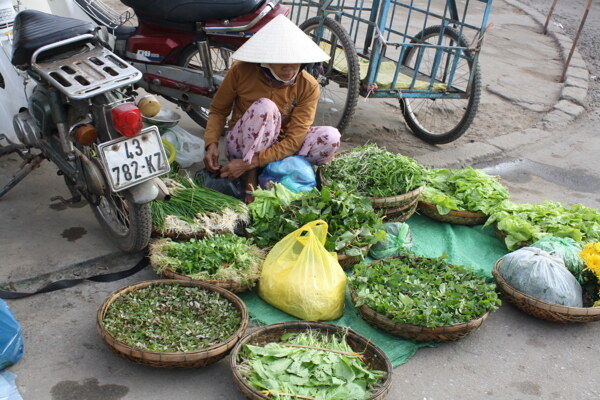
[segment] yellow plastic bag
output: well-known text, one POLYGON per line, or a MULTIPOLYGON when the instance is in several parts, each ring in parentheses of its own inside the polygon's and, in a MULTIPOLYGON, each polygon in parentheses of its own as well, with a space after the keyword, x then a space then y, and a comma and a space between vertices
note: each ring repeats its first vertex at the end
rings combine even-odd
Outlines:
POLYGON ((258 293, 261 298, 270 304, 287 313, 301 319, 314 321, 323 320, 333 320, 341 317, 344 311, 344 303, 346 280, 346 276, 338 261, 335 253, 329 253, 324 246, 328 229, 327 222, 320 220, 309 223, 289 234, 277 243, 268 254, 264 262, 258 288, 258 293))

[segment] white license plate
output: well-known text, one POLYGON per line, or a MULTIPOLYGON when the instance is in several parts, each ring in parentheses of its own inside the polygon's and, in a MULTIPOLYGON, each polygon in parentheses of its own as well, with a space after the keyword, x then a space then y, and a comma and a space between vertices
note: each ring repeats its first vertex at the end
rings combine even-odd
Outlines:
POLYGON ((105 165, 111 187, 114 192, 123 190, 162 174, 169 172, 170 168, 158 129, 155 125, 144 129, 140 135, 131 138, 123 137, 99 145, 100 155, 105 165))

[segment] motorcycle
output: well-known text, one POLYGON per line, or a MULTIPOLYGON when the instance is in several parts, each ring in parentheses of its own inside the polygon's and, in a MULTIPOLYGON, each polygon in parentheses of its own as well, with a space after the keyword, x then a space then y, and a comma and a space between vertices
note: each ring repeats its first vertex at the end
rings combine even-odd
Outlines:
POLYGON ((141 72, 144 77, 136 84, 150 93, 159 95, 182 108, 195 122, 205 127, 212 98, 230 65, 230 55, 263 26, 280 14, 288 15, 290 9, 279 4, 281 0, 205 0, 201 2, 192 2, 185 0, 162 1, 158 0, 120 0, 131 10, 121 14, 117 13, 100 0, 72 0, 87 15, 109 33, 113 51, 141 72), (128 25, 133 19, 132 11, 137 19, 137 26, 128 25))
POLYGON ((142 77, 142 73, 108 49, 97 34, 97 26, 89 22, 48 14, 35 10, 24 10, 17 14, 14 20, 11 63, 34 85, 25 105, 13 118, 13 127, 18 143, 4 134, 0 135, 0 156, 16 153, 23 159, 22 167, 9 183, 0 189, 1 198, 46 158, 57 166, 72 196, 66 201, 76 203, 84 199, 90 204, 96 218, 121 251, 134 252, 144 249, 149 242, 151 231, 150 202, 162 194, 159 176, 168 173, 170 169, 158 128, 144 125, 142 116, 134 101, 136 94, 134 86, 142 77))

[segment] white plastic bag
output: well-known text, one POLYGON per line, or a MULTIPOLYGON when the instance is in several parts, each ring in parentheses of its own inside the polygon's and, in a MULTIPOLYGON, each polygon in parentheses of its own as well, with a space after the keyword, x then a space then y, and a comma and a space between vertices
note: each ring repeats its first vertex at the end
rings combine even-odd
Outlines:
POLYGON ((204 158, 205 144, 203 139, 194 135, 177 125, 168 129, 162 134, 162 138, 170 142, 175 147, 176 153, 175 161, 183 168, 187 168, 196 163, 202 162, 204 158))

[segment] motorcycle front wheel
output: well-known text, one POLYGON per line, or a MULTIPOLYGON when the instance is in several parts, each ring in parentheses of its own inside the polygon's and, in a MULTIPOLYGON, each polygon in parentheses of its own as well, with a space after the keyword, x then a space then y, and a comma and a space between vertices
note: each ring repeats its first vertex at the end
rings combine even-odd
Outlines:
MULTIPOLYGON (((230 57, 237 48, 233 45, 216 42, 211 42, 209 47, 210 51, 211 63, 214 75, 225 76, 231 65, 232 61, 230 57)), ((201 60, 197 48, 193 46, 185 50, 180 57, 178 63, 179 66, 196 70, 203 72, 201 60)), ((185 111, 193 120, 204 128, 206 128, 209 109, 199 106, 189 105, 185 111)))
POLYGON ((104 230, 121 251, 128 252, 136 252, 145 249, 149 243, 151 232, 151 211, 149 203, 141 204, 134 203, 131 195, 127 191, 119 193, 112 193, 108 195, 99 196, 96 203, 91 205, 93 211, 97 219, 104 230))

